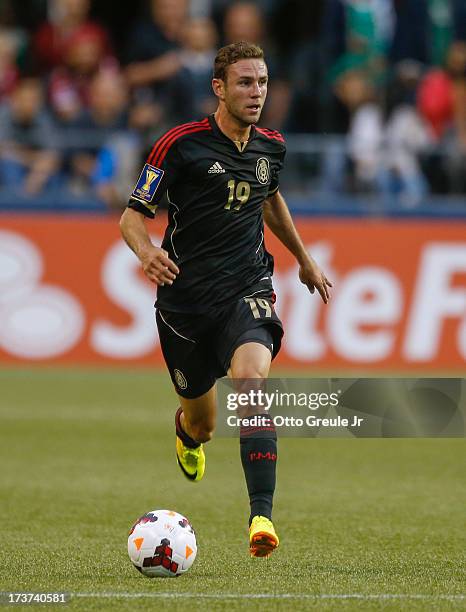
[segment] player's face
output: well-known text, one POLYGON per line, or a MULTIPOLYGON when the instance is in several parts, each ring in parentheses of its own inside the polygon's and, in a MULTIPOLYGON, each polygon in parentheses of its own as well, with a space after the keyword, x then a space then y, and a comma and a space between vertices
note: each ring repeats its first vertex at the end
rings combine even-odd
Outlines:
POLYGON ((244 59, 228 66, 226 80, 224 90, 224 103, 229 113, 243 125, 250 125, 255 123, 259 120, 264 103, 266 98, 268 78, 266 63, 261 59, 244 59))

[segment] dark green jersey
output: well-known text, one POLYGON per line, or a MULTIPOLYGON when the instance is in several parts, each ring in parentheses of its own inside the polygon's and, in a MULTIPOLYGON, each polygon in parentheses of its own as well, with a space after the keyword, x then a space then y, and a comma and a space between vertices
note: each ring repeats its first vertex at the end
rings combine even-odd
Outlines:
POLYGON ((152 218, 163 194, 167 192, 169 204, 168 216, 169 220, 162 246, 181 270, 173 285, 159 287, 156 306, 166 310, 200 313, 246 295, 262 283, 265 289, 271 290, 272 259, 265 249, 262 205, 266 197, 278 191, 278 176, 282 166, 285 153, 284 138, 276 131, 252 126, 249 140, 242 150, 218 128, 213 115, 201 121, 187 124, 171 129, 155 143, 129 201, 130 207, 152 218))

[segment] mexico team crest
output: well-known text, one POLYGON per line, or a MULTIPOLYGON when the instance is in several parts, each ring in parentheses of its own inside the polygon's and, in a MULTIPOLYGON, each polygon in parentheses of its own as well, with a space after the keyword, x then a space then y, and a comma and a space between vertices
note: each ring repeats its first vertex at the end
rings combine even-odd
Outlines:
POLYGON ((257 160, 256 169, 256 176, 259 182, 264 185, 269 183, 270 175, 269 159, 262 157, 257 160))
POLYGON ((187 381, 183 373, 178 369, 174 369, 174 376, 176 383, 179 388, 183 390, 187 388, 187 381))

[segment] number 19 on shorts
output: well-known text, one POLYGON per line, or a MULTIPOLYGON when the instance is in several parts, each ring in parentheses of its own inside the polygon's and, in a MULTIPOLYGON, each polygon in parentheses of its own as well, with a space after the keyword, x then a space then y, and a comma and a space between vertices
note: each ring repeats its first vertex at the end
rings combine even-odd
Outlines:
POLYGON ((250 307, 253 315, 255 319, 264 318, 270 318, 272 315, 272 307, 266 299, 262 298, 255 298, 245 297, 244 300, 250 307))

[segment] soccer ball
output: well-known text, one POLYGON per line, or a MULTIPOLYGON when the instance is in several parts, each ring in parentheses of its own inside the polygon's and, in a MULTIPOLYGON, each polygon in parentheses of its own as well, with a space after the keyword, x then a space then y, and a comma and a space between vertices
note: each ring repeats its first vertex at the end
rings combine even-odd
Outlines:
POLYGON ((128 539, 128 553, 131 561, 138 571, 148 577, 176 577, 186 572, 194 562, 197 552, 197 546, 195 533, 188 519, 176 512, 169 510, 153 510, 140 517, 131 528, 128 539))

